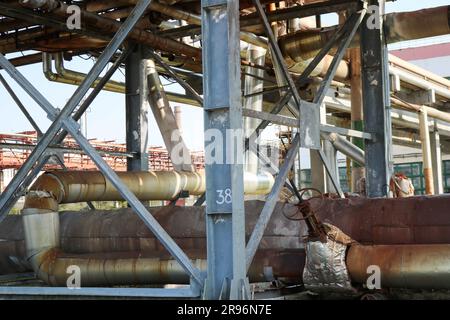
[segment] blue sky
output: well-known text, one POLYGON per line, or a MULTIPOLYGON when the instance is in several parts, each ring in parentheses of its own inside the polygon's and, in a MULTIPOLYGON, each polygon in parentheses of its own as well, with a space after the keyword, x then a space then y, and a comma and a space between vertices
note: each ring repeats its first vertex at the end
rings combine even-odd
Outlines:
MULTIPOLYGON (((125 99, 123 95, 119 94, 104 92, 94 101, 87 115, 88 121, 88 138, 95 138, 123 142, 125 138, 125 115, 124 111, 125 99)), ((74 86, 59 84, 47 81, 43 75, 41 64, 31 65, 19 69, 47 98, 55 107, 62 108, 67 100, 75 90, 74 86)), ((2 112, 0 118, 0 132, 4 133, 25 131, 33 129, 6 92, 3 87, 0 87, 0 97, 2 104, 2 112)), ((183 109, 183 129, 188 146, 194 150, 201 150, 203 146, 203 137, 202 133, 203 123, 203 113, 201 109, 185 105, 183 109)), ((449 0, 435 0, 421 1, 400 0, 387 3, 387 12, 416 10, 426 7, 432 7, 449 4, 449 0)), ((25 105, 44 131, 50 125, 46 116, 36 104, 2 71, 2 73, 19 95, 25 105)), ((150 132, 149 137, 150 145, 163 145, 161 136, 151 113, 150 114, 150 132)), ((91 60, 87 61, 77 58, 66 64, 67 68, 79 70, 87 72, 94 62, 91 60)), ((124 75, 118 71, 114 77, 115 80, 124 81, 124 75)), ((169 86, 170 90, 177 90, 177 86, 169 86)))

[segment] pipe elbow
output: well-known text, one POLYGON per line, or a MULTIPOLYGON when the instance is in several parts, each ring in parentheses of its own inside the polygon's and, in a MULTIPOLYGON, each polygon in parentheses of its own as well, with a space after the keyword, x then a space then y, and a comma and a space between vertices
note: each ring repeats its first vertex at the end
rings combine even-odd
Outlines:
POLYGON ((64 187, 62 183, 58 177, 50 173, 45 173, 41 175, 31 187, 27 194, 25 198, 24 210, 31 209, 52 211, 57 212, 58 210, 58 206, 61 202, 64 196, 64 187))
POLYGON ((36 275, 42 280, 50 284, 52 283, 51 274, 53 268, 52 267, 60 254, 59 244, 60 242, 60 236, 59 215, 56 211, 32 208, 22 209, 22 219, 24 227, 26 248, 26 260, 28 261, 36 275))

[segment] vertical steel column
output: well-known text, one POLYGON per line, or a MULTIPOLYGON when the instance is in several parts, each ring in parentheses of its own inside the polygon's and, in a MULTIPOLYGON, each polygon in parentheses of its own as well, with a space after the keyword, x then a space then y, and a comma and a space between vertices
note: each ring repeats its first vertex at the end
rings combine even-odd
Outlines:
POLYGON ((436 123, 436 119, 434 129, 430 134, 431 150, 432 163, 433 171, 434 182, 435 194, 444 194, 443 181, 442 160, 442 156, 440 139, 440 135, 436 123))
POLYGON ((127 171, 146 171, 149 169, 147 148, 148 144, 148 115, 149 107, 147 99, 147 68, 145 68, 145 60, 143 56, 143 51, 141 45, 135 45, 132 51, 127 58, 125 63, 126 81, 126 136, 127 152, 133 153, 133 158, 127 158, 127 171))
POLYGON ((372 134, 373 140, 365 140, 366 170, 366 188, 368 197, 387 197, 389 193, 389 180, 392 172, 391 149, 392 145, 390 103, 389 95, 388 66, 387 48, 383 28, 383 21, 381 13, 384 12, 384 1, 370 0, 369 5, 379 11, 375 13, 375 19, 380 20, 374 26, 373 21, 374 18, 373 13, 366 16, 361 26, 361 52, 362 74, 363 104, 365 131, 372 134), (380 29, 376 26, 379 22, 380 29))
POLYGON ((241 100, 239 21, 239 0, 202 0, 203 78, 204 83, 205 135, 206 189, 207 252, 208 264, 204 297, 208 299, 243 299, 248 298, 248 281, 246 277, 244 197, 243 186, 243 122, 241 100), (211 145, 215 146, 215 154, 210 153, 211 145))

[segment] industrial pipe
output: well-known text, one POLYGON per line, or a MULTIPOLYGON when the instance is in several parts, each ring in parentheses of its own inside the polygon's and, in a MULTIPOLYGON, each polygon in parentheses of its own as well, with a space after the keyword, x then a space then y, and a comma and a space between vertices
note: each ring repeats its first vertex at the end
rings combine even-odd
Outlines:
MULTIPOLYGON (((143 29, 135 28, 129 33, 129 39, 149 46, 155 49, 165 51, 178 53, 194 59, 195 60, 201 60, 201 50, 184 44, 171 39, 161 37, 143 29)), ((81 10, 81 18, 83 22, 83 26, 91 30, 101 33, 112 34, 118 31, 121 25, 120 22, 107 18, 99 16, 96 14, 81 10)), ((20 0, 19 2, 22 6, 33 9, 39 9, 51 14, 67 19, 70 15, 67 10, 68 5, 59 0, 20 0)))
POLYGON ((147 99, 159 129, 165 145, 170 157, 173 167, 177 171, 195 171, 189 150, 180 132, 176 119, 157 71, 155 61, 151 59, 147 59, 144 67, 145 78, 142 82, 146 83, 145 93, 143 98, 147 99), (176 136, 173 134, 179 132, 176 136))
POLYGON ((450 277, 450 244, 418 245, 389 245, 365 246, 358 244, 352 244, 349 249, 346 260, 347 266, 351 278, 355 283, 365 284, 369 276, 368 271, 368 266, 379 266, 381 273, 381 284, 382 288, 425 289, 450 289, 450 283, 448 280, 450 277))
MULTIPOLYGON (((252 95, 253 94, 262 92, 264 89, 264 70, 250 67, 246 67, 246 74, 244 81, 244 108, 257 111, 262 111, 263 105, 263 95, 252 95), (253 96, 246 97, 247 95, 251 95, 253 96)), ((267 50, 257 46, 249 45, 247 49, 247 61, 260 65, 265 65, 267 50)), ((259 160, 257 155, 253 152, 249 150, 245 155, 245 170, 256 174, 258 171, 258 164, 259 160)), ((258 119, 247 117, 244 120, 244 133, 247 138, 257 129, 259 123, 258 119)))
POLYGON ((324 140, 330 141, 335 148, 342 153, 353 160, 357 162, 364 167, 365 161, 365 156, 364 151, 343 137, 335 133, 326 134, 328 133, 322 133, 321 135, 324 140))
POLYGON ((422 146, 423 170, 424 175, 425 179, 425 189, 427 195, 434 195, 435 191, 434 190, 434 181, 432 164, 431 147, 429 129, 428 114, 426 108, 421 108, 419 113, 420 133, 421 140, 422 146))
MULTIPOLYGON (((75 84, 81 84, 84 80, 86 76, 85 74, 70 70, 66 69, 64 66, 63 57, 63 53, 58 53, 54 55, 55 61, 55 67, 58 75, 68 80, 72 80, 75 84)), ((124 93, 123 88, 125 84, 113 80, 109 80, 107 84, 104 86, 104 90, 113 92, 118 93, 124 93)), ((95 87, 102 78, 99 77, 92 86, 95 87)), ((43 53, 44 56, 48 54, 43 53)))
MULTIPOLYGON (((68 270, 69 266, 76 266, 80 268, 81 274, 81 286, 85 287, 100 286, 139 285, 188 284, 190 279, 181 266, 163 252, 157 252, 151 257, 142 257, 140 253, 135 254, 125 253, 86 254, 86 255, 64 253, 60 248, 60 235, 59 214, 53 211, 34 209, 24 209, 22 214, 27 252, 26 256, 32 268, 40 279, 53 286, 67 286, 68 270)), ((301 283, 301 273, 304 263, 304 250, 287 250, 283 252, 272 251, 263 252, 258 256, 249 271, 249 279, 253 282, 260 282, 271 281, 278 277, 285 278, 296 283, 301 283)), ((190 255, 197 257, 191 262, 202 271, 206 271, 206 261, 203 254, 195 252, 190 255)))
MULTIPOLYGON (((117 260, 93 258, 86 258, 82 256, 76 256, 68 259, 64 258, 64 254, 60 249, 60 225, 58 207, 59 203, 70 203, 92 201, 107 201, 122 200, 121 195, 111 183, 99 172, 77 172, 64 171, 42 174, 30 189, 26 197, 22 217, 24 226, 27 255, 27 259, 38 277, 50 285, 65 285, 67 278, 67 266, 76 265, 81 269, 84 286, 98 286, 143 283, 149 284, 160 281, 171 283, 184 282, 179 276, 183 273, 180 266, 172 261, 164 262, 145 259, 125 259, 117 260), (161 267, 168 273, 160 274, 161 267)), ((183 191, 187 191, 193 195, 199 195, 205 193, 205 176, 199 173, 189 172, 173 172, 118 172, 119 177, 136 196, 139 200, 169 200, 174 199, 183 191)), ((269 193, 275 179, 269 174, 258 176, 246 173, 244 176, 246 193, 264 194, 269 193)))
MULTIPOLYGON (((450 6, 439 7, 410 12, 391 13, 384 16, 384 27, 386 31, 386 39, 387 43, 392 43, 450 34, 450 6), (422 21, 427 21, 427 28, 423 27, 422 21)), ((334 26, 332 27, 311 29, 285 35, 279 39, 280 46, 286 58, 294 60, 308 60, 314 58, 321 49, 327 44, 339 27, 334 26)), ((359 46, 360 40, 358 33, 352 41, 350 47, 355 47, 359 46)))
MULTIPOLYGON (((40 176, 30 189, 25 200, 25 209, 31 208, 57 211, 58 204, 94 201, 117 201, 122 200, 121 195, 111 183, 101 172, 91 171, 56 171, 46 173, 40 176)), ((118 172, 117 174, 138 199, 143 201, 160 200, 173 200, 183 191, 187 191, 191 195, 202 195, 205 191, 205 173, 165 171, 159 172, 118 172)), ((274 177, 268 173, 257 175, 245 172, 244 177, 245 194, 263 195, 269 193, 274 183, 274 177)))

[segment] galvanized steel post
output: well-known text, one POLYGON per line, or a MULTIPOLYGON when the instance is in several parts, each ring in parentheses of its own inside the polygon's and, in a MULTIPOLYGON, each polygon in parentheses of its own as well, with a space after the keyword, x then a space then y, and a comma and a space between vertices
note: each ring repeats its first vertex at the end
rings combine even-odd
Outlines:
POLYGON ((392 172, 391 151, 392 143, 390 106, 388 80, 388 61, 386 41, 383 29, 383 21, 381 13, 384 11, 384 1, 370 0, 369 3, 371 9, 376 8, 376 12, 370 12, 366 16, 361 26, 361 61, 362 73, 361 71, 363 94, 364 126, 366 132, 372 134, 373 140, 365 140, 366 170, 366 188, 368 197, 384 197, 388 196, 389 188, 389 180, 392 172), (370 23, 378 18, 380 27, 375 23, 370 23))
POLYGON ((125 64, 126 76, 126 134, 127 152, 133 153, 133 158, 127 159, 127 167, 128 171, 147 171, 149 168, 147 147, 148 145, 148 117, 149 105, 147 99, 147 68, 145 68, 145 61, 141 45, 135 45, 131 53, 128 57, 125 64))
POLYGON ((245 226, 243 180, 243 126, 241 98, 239 22, 239 0, 202 0, 202 24, 204 89, 205 129, 208 133, 205 136, 206 191, 207 251, 208 266, 204 297, 208 299, 243 299, 248 298, 248 281, 246 277, 245 248, 245 226), (212 144, 216 147, 215 156, 209 152, 212 144))

